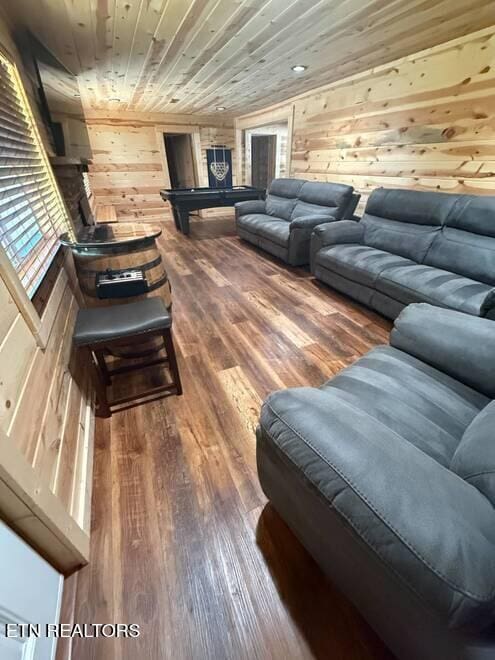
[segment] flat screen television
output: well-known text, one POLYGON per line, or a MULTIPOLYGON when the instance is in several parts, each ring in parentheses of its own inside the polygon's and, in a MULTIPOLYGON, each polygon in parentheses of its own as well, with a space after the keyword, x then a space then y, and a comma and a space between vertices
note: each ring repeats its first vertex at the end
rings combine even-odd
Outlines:
POLYGON ((77 78, 74 74, 70 71, 29 31, 24 31, 16 35, 16 41, 23 58, 23 62, 32 82, 35 96, 39 111, 51 140, 55 155, 86 160, 91 159, 91 150, 77 78))

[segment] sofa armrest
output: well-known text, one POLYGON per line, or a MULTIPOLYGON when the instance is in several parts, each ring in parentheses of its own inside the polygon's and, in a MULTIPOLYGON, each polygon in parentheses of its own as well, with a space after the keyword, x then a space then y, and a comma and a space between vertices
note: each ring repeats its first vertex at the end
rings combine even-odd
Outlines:
POLYGON ((360 199, 361 195, 354 192, 351 197, 347 206, 344 212, 342 219, 355 219, 356 216, 354 214, 360 199))
POLYGON ((246 201, 238 202, 234 205, 235 209, 236 217, 253 213, 265 213, 266 211, 265 200, 248 200, 246 201))
POLYGON ((492 320, 476 317, 457 311, 440 308, 422 303, 407 306, 395 321, 390 340, 391 345, 412 355, 491 398, 495 398, 495 326, 492 320))
POLYGON ((337 222, 322 224, 314 228, 311 238, 310 255, 310 261, 311 271, 314 272, 315 260, 318 251, 324 247, 335 244, 354 243, 361 243, 364 233, 364 226, 353 220, 341 220, 337 222))
MULTIPOLYGON (((398 590, 412 591, 451 627, 460 629, 483 628, 492 620, 495 601, 495 512, 490 502, 476 489, 411 444, 384 432, 379 421, 375 421, 358 402, 335 389, 296 388, 272 394, 262 407, 258 440, 258 471, 270 447, 283 458, 289 475, 297 471, 299 479, 326 501, 330 515, 337 515, 346 529, 343 533, 355 535, 356 543, 364 544, 376 571, 383 571, 395 578, 398 590)), ((313 525, 320 526, 321 534, 325 533, 324 521, 315 519, 313 525)))
POLYGON ((495 319, 495 288, 489 291, 484 300, 481 306, 481 316, 491 319, 495 319))
POLYGON ((316 226, 323 225, 330 223, 336 222, 337 218, 330 214, 326 215, 321 214, 319 215, 311 215, 301 216, 296 218, 290 222, 290 229, 307 229, 312 231, 316 226))

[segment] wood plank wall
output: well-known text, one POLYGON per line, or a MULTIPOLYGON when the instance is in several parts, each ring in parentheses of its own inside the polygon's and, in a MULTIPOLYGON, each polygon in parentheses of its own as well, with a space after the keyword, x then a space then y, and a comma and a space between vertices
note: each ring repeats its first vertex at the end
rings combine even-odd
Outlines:
MULTIPOLYGON (((77 524, 85 533, 89 535, 94 419, 87 369, 76 358, 72 349, 72 332, 78 307, 77 296, 81 294, 75 284, 70 257, 67 254, 46 307, 46 314, 50 315, 51 329, 46 347, 41 349, 12 296, 0 271, 0 434, 18 450, 34 470, 33 478, 53 493, 69 514, 68 520, 77 524)), ((29 540, 41 542, 42 536, 53 551, 52 558, 60 568, 74 566, 74 558, 56 547, 57 542, 34 516, 32 512, 26 513, 26 507, 19 502, 12 506, 13 496, 2 482, 0 486, 0 514, 29 540)), ((0 42, 16 61, 22 75, 24 75, 19 56, 11 39, 9 27, 0 14, 0 42)), ((48 151, 50 147, 45 130, 39 119, 28 78, 24 77, 25 87, 48 151)))
POLYGON ((290 100, 285 104, 274 106, 273 111, 288 104, 294 104, 294 127, 290 176, 308 179, 351 183, 362 195, 360 210, 373 189, 380 186, 479 194, 495 194, 495 26, 463 37, 318 89, 290 100))
POLYGON ((46 348, 42 350, 37 344, 36 340, 2 280, 0 279, 0 412, 0 428, 11 438, 28 462, 49 486, 81 528, 89 533, 92 452, 93 414, 91 407, 92 394, 90 390, 87 371, 72 352, 72 332, 78 305, 70 285, 66 272, 63 268, 56 285, 60 301, 54 313, 54 321, 46 348))
POLYGON ((199 185, 208 186, 208 177, 206 159, 206 149, 214 144, 224 144, 233 150, 235 146, 233 121, 215 117, 178 115, 127 113, 116 116, 106 112, 100 114, 90 113, 87 117, 88 127, 94 162, 90 167, 90 180, 97 207, 112 205, 116 208, 117 220, 162 220, 170 217, 168 205, 163 202, 159 194, 159 190, 167 186, 160 143, 161 135, 158 126, 177 127, 194 126, 199 128, 201 147, 200 180, 199 185))

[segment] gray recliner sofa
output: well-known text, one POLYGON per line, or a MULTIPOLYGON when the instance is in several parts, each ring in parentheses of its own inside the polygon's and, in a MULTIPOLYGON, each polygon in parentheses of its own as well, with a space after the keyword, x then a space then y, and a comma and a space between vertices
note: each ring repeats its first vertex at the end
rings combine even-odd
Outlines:
POLYGON ((335 584, 346 593, 400 660, 487 660, 495 657, 495 336, 493 321, 421 303, 408 306, 397 319, 388 345, 376 348, 317 389, 305 387, 275 392, 263 404, 257 436, 257 461, 259 478, 265 494, 335 584))
POLYGON ((417 302, 426 302, 476 315, 495 319, 495 196, 462 195, 381 188, 371 194, 360 222, 343 222, 314 228, 311 247, 311 268, 316 278, 391 318, 395 318, 406 305, 417 302))
POLYGON ((291 179, 280 178, 272 181, 265 200, 246 201, 235 204, 236 226, 240 237, 280 258, 290 265, 299 266, 308 264, 311 234, 315 226, 327 222, 333 222, 344 217, 351 217, 361 196, 353 193, 352 186, 338 184, 291 179))

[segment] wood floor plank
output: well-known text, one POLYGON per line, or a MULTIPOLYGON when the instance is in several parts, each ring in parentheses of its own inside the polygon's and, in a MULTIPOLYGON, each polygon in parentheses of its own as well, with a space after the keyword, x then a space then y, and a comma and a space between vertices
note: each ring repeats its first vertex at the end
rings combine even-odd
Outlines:
POLYGON ((221 371, 218 375, 224 389, 226 393, 231 400, 244 426, 249 433, 254 434, 258 421, 262 401, 255 392, 251 383, 239 366, 221 371))
POLYGON ((282 333, 297 347, 303 347, 313 343, 315 339, 310 337, 286 316, 269 300, 268 295, 263 295, 263 293, 250 291, 246 295, 246 297, 253 307, 254 307, 273 325, 274 329, 278 330, 282 333))
POLYGON ((226 278, 210 263, 204 259, 195 259, 195 263, 199 265, 204 272, 217 286, 222 287, 227 286, 231 286, 231 282, 226 278))
MULTIPOLYGON (((165 224, 160 244, 173 289, 173 328, 184 393, 116 414, 109 420, 98 420, 95 452, 93 508, 90 564, 78 574, 75 619, 79 623, 125 622, 141 625, 141 637, 127 640, 74 639, 71 660, 312 660, 391 660, 391 655, 349 602, 325 578, 316 564, 267 502, 256 476, 255 432, 262 400, 273 390, 293 386, 318 386, 369 348, 386 340, 390 324, 362 307, 315 283, 306 269, 292 269, 236 238, 231 215, 223 219, 192 220, 190 238, 176 233, 171 222, 165 224)), ((150 375, 119 383, 119 394, 132 391, 147 378, 152 383, 162 382, 162 374, 150 369, 150 375)))

